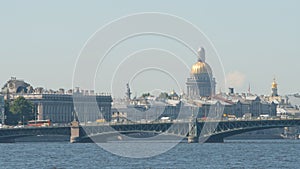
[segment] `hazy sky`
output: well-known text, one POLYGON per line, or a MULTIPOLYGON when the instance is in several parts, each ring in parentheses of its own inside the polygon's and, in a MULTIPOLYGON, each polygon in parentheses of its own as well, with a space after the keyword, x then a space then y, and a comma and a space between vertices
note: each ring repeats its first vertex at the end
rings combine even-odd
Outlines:
MULTIPOLYGON (((80 50, 88 39, 94 32, 107 23, 122 16, 140 12, 161 12, 179 16, 193 23, 205 33, 215 46, 221 58, 229 86, 236 87, 237 92, 246 92, 250 82, 252 93, 269 94, 273 77, 275 76, 279 84, 279 94, 286 94, 299 92, 300 80, 299 76, 300 50, 299 44, 300 36, 300 1, 295 0, 279 1, 238 1, 180 1, 168 0, 162 1, 157 0, 147 1, 134 0, 126 1, 76 1, 70 0, 58 1, 34 1, 30 0, 24 1, 0 1, 0 53, 1 61, 0 82, 1 86, 12 76, 23 79, 36 87, 41 86, 54 89, 72 87, 72 77, 75 63, 80 50)), ((110 88, 96 88, 104 92, 109 92, 110 88)), ((182 79, 180 83, 184 83, 186 79, 182 79)), ((189 65, 194 64, 192 59, 189 65)))

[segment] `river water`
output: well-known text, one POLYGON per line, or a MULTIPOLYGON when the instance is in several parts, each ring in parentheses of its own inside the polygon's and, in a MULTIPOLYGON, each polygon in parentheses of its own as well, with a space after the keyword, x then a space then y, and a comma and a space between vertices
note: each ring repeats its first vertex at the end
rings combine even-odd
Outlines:
MULTIPOLYGON (((193 144, 181 143, 172 149, 160 155, 154 157, 138 159, 122 157, 112 154, 102 149, 95 144, 89 143, 85 143, 71 144, 67 142, 50 142, 52 143, 39 142, 0 143, 0 148, 1 152, 0 157, 0 168, 50 168, 48 169, 57 168, 300 168, 300 140, 231 140, 224 143, 202 144, 193 144)), ((137 151, 143 151, 142 149, 137 151)))

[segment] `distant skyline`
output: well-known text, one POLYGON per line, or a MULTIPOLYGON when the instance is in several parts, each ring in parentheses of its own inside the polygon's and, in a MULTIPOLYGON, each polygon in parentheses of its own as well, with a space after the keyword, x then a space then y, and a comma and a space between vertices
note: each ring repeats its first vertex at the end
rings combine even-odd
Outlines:
MULTIPOLYGON (((137 0, 129 1, 69 1, 39 1, 35 0, 21 1, 11 0, 13 1, 2 1, 0 8, 0 18, 1 22, 0 33, 0 55, 1 61, 0 82, 1 88, 12 76, 26 81, 35 87, 42 86, 49 89, 72 88, 72 78, 76 59, 81 49, 90 36, 101 27, 111 21, 126 15, 142 12, 160 12, 167 13, 181 17, 191 22, 203 31, 212 42, 220 55, 229 86, 235 87, 237 93, 247 93, 250 84, 252 94, 271 94, 271 84, 275 76, 279 86, 278 94, 290 94, 300 92, 300 80, 299 76, 300 50, 298 46, 300 38, 300 13, 298 9, 300 2, 295 0, 279 1, 251 1, 243 2, 235 0, 229 1, 193 1, 188 3, 181 1, 156 1, 142 2, 137 0)), ((191 67, 197 58, 193 56, 185 56, 190 58, 187 66, 191 67)), ((110 88, 96 88, 97 92, 109 92, 110 88)), ((127 84, 120 84, 124 86, 124 90, 116 94, 123 97, 127 84)), ((186 69, 186 77, 190 74, 186 69)), ((181 79, 181 83, 185 83, 185 79, 181 79)), ((148 89, 146 85, 140 89, 148 89)), ((146 46, 152 43, 140 44, 146 46)), ((114 69, 115 64, 109 65, 114 69)), ((173 87, 165 89, 171 91, 173 87)), ((108 78, 104 75, 99 78, 108 78)), ((224 86, 223 91, 228 91, 224 86)), ((213 71, 218 68, 212 67, 213 71)))

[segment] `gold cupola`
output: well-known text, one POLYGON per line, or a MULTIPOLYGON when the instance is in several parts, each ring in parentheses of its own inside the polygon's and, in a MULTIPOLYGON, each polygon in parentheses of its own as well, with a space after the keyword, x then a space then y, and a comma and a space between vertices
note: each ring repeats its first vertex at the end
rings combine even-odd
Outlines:
POLYGON ((212 72, 210 67, 205 61, 205 51, 203 47, 201 47, 200 49, 199 47, 198 54, 198 61, 192 66, 191 70, 191 74, 198 74, 207 73, 211 74, 211 72, 212 72))
POLYGON ((191 72, 191 74, 196 74, 207 73, 211 73, 211 69, 209 65, 204 62, 199 62, 195 63, 192 67, 191 72))
POLYGON ((278 85, 276 82, 276 79, 274 77, 272 85, 272 89, 277 89, 278 85))

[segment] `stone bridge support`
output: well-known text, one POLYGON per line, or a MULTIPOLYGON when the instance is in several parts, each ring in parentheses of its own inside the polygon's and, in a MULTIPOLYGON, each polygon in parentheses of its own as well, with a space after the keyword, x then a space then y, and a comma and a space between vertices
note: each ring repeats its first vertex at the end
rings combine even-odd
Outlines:
POLYGON ((188 143, 198 143, 199 141, 199 134, 197 128, 197 123, 196 119, 193 118, 193 115, 192 118, 190 122, 189 123, 189 132, 187 137, 188 141, 188 143))
POLYGON ((79 122, 77 121, 72 121, 71 124, 71 132, 70 141, 71 143, 75 143, 79 141, 80 139, 80 129, 79 122))

